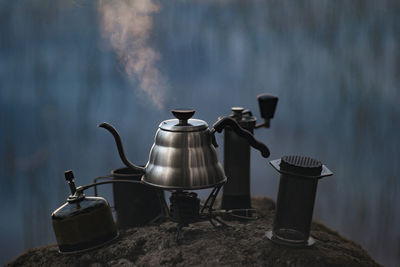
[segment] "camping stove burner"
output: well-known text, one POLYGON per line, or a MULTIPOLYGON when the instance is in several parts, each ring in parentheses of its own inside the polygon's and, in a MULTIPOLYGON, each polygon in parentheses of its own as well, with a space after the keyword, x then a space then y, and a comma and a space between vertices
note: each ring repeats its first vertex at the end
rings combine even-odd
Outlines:
POLYGON ((209 221, 214 227, 223 226, 229 226, 220 219, 221 218, 228 219, 229 217, 244 220, 253 220, 257 219, 257 214, 255 209, 243 209, 221 210, 217 210, 213 208, 217 196, 223 185, 223 183, 215 186, 212 190, 205 202, 201 204, 197 194, 193 192, 178 190, 171 192, 170 203, 169 208, 164 198, 160 198, 163 214, 157 221, 163 221, 167 219, 177 223, 177 229, 175 239, 178 243, 180 240, 179 238, 183 228, 190 225, 188 224, 205 221, 209 221))
POLYGON ((178 223, 179 225, 186 226, 190 223, 196 222, 200 216, 200 200, 194 192, 177 191, 173 192, 170 198, 170 214, 171 220, 178 223))
POLYGON ((187 227, 189 224, 208 220, 215 227, 218 225, 214 222, 218 222, 220 225, 227 226, 224 222, 217 218, 217 216, 221 216, 221 212, 216 212, 213 208, 214 203, 217 196, 220 190, 223 185, 223 183, 214 187, 204 204, 200 204, 200 200, 197 194, 193 192, 189 192, 180 190, 172 191, 170 199, 170 204, 169 209, 164 199, 162 202, 165 218, 177 223, 176 241, 179 242, 179 238, 181 231, 183 227, 187 227))

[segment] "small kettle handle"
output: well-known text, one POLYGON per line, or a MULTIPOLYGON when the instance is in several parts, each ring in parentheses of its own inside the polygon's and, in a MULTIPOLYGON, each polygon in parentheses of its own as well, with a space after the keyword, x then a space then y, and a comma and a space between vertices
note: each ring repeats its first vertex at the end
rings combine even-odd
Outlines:
POLYGON ((120 136, 116 130, 113 126, 105 122, 102 123, 97 126, 103 128, 104 128, 110 132, 113 136, 115 140, 119 154, 120 157, 124 164, 130 169, 140 172, 145 173, 145 168, 138 166, 135 165, 128 160, 125 154, 124 150, 120 136))
POLYGON ((244 138, 248 141, 250 145, 261 152, 261 154, 264 158, 268 158, 270 154, 270 152, 267 146, 263 143, 259 141, 248 131, 244 129, 233 119, 227 116, 223 117, 215 123, 214 123, 213 128, 210 132, 215 133, 216 130, 219 134, 223 129, 228 126, 232 128, 237 135, 244 138))

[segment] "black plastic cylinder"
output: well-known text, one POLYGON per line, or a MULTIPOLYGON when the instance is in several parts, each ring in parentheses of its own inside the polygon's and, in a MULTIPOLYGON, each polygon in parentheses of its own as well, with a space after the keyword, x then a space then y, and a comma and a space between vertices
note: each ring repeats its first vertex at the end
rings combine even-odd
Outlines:
MULTIPOLYGON (((161 214, 161 205, 159 197, 164 195, 163 191, 141 183, 134 184, 126 183, 113 183, 113 190, 114 202, 117 218, 117 224, 118 228, 127 228, 145 225, 161 214)), ((134 170, 127 168, 122 168, 111 171, 111 174, 114 180, 131 180, 140 182, 142 174, 134 170)))
POLYGON ((310 231, 317 188, 318 180, 323 177, 334 174, 324 165, 319 161, 308 157, 300 156, 285 156, 280 159, 269 162, 280 174, 280 180, 276 208, 276 212, 272 231, 267 232, 267 237, 277 243, 292 246, 307 246, 311 245, 316 241, 310 235, 310 231))
POLYGON ((317 179, 309 179, 291 175, 281 174, 280 178, 279 189, 277 200, 276 212, 273 229, 273 237, 293 243, 306 244, 309 238, 313 211, 318 181, 317 179))

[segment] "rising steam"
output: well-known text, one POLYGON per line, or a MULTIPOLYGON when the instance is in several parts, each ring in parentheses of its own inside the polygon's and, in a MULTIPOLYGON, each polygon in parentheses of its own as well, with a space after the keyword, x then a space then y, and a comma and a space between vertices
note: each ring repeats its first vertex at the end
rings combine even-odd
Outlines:
POLYGON ((109 38, 112 46, 121 60, 127 73, 131 79, 139 82, 140 89, 148 95, 156 106, 161 109, 164 105, 164 98, 167 88, 167 81, 157 68, 156 64, 160 58, 159 54, 149 46, 149 35, 152 28, 152 14, 159 12, 161 6, 154 3, 153 0, 100 0, 100 9, 103 33, 109 38))

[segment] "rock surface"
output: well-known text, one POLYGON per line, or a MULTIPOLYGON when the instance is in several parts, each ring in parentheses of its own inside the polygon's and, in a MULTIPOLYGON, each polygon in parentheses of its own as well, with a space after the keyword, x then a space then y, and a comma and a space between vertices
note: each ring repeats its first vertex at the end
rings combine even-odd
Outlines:
POLYGON ((255 197, 252 206, 258 210, 259 219, 245 222, 228 221, 229 227, 219 227, 215 228, 208 222, 195 223, 183 229, 179 244, 175 241, 176 223, 166 222, 158 226, 149 226, 120 231, 120 237, 111 243, 101 248, 83 253, 68 255, 58 253, 58 248, 56 244, 38 248, 30 249, 5 266, 91 266, 96 267, 107 266, 255 266, 380 266, 367 253, 361 246, 340 236, 337 232, 331 230, 320 223, 313 222, 311 235, 318 240, 313 246, 305 248, 290 248, 272 243, 265 237, 266 231, 271 229, 274 213, 274 202, 266 197, 255 197))

